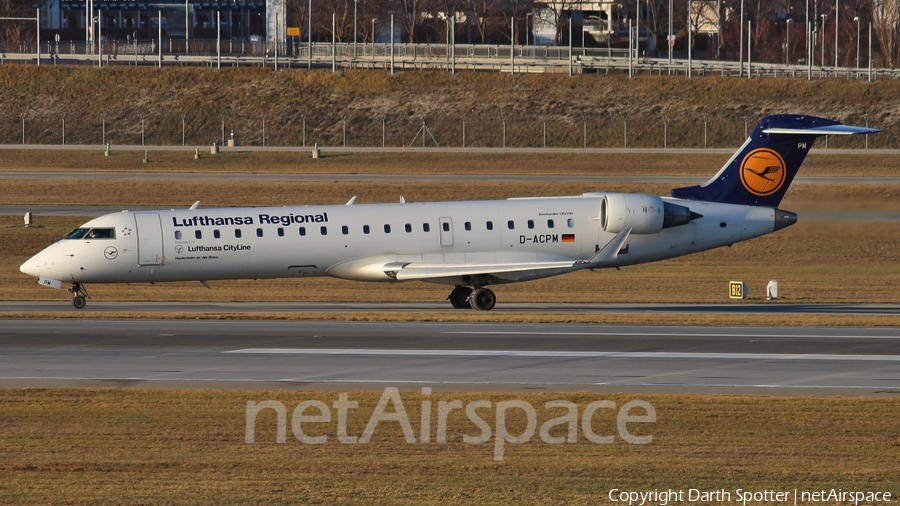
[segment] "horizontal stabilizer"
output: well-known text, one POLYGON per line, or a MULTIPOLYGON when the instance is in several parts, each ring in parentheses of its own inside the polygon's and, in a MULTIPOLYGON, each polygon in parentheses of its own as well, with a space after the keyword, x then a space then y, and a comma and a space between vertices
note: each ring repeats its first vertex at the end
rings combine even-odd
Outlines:
POLYGON ((840 124, 832 125, 804 128, 782 128, 776 127, 763 129, 761 133, 768 134, 810 135, 822 136, 820 135, 849 135, 872 134, 881 132, 883 130, 873 128, 852 126, 840 124))

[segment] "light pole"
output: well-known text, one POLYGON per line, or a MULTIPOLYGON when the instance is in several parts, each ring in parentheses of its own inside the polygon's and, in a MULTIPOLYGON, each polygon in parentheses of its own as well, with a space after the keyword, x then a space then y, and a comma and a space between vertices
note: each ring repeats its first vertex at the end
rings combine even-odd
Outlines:
POLYGON ((839 0, 835 0, 835 68, 839 67, 839 0))
POLYGON ((534 12, 529 12, 531 13, 526 13, 526 39, 525 44, 526 46, 530 44, 531 30, 530 32, 529 25, 529 18, 533 16, 534 12))
POLYGON ((308 50, 308 69, 311 69, 312 55, 312 0, 309 0, 308 5, 308 50))
POLYGON ((353 55, 355 60, 357 56, 357 12, 358 0, 354 0, 354 41, 353 39, 354 44, 353 55))
POLYGON ((790 33, 791 25, 793 22, 793 18, 788 18, 786 21, 787 28, 786 31, 786 50, 785 65, 788 66, 790 65, 790 33))
POLYGON ((739 56, 740 64, 739 77, 743 77, 743 67, 744 36, 743 28, 744 14, 744 0, 741 0, 741 5, 739 26, 740 36, 740 45, 739 56))
POLYGON ((855 16, 853 20, 857 23, 857 43, 856 68, 859 69, 860 61, 860 20, 859 16, 855 16))
POLYGON ((822 20, 822 45, 821 50, 822 54, 821 61, 821 66, 824 67, 825 63, 825 42, 824 44, 825 36, 825 23, 827 18, 827 14, 821 14, 822 20))
POLYGON ((673 13, 674 15, 673 6, 673 0, 669 0, 668 9, 668 30, 666 39, 666 43, 668 47, 668 63, 671 65, 673 62, 673 51, 674 47, 673 30, 673 13))
POLYGON ((376 38, 375 26, 377 19, 378 18, 372 18, 372 57, 374 60, 375 54, 375 46, 376 38))

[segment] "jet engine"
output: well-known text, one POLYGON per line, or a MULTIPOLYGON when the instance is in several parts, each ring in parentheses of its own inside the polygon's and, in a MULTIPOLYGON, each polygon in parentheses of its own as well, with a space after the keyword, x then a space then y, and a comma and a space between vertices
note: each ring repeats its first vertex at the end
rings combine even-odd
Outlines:
POLYGON ((690 211, 687 207, 663 201, 659 196, 644 194, 633 194, 613 193, 603 195, 600 207, 600 221, 603 231, 611 233, 618 233, 628 227, 632 228, 631 234, 655 234, 666 228, 684 225, 702 216, 690 211))

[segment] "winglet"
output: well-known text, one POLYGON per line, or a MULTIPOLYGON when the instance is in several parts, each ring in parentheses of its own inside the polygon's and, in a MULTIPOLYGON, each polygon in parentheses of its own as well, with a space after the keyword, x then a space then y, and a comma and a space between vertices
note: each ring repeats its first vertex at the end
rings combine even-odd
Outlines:
POLYGON ((619 253, 633 228, 627 226, 615 236, 610 242, 591 257, 586 263, 589 267, 598 266, 614 262, 617 258, 619 253))

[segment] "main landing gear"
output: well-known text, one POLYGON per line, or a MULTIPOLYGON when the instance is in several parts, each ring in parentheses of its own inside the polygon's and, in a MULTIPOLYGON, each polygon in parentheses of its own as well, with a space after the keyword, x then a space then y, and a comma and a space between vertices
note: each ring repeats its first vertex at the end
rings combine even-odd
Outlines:
POLYGON ((474 290, 471 288, 463 286, 456 286, 448 297, 453 307, 459 309, 471 308, 478 310, 487 311, 493 309, 496 303, 496 297, 493 291, 486 288, 476 286, 474 290))
POLYGON ((90 298, 82 284, 78 283, 73 283, 71 287, 67 290, 73 294, 72 306, 77 309, 83 309, 86 305, 86 298, 90 298))

